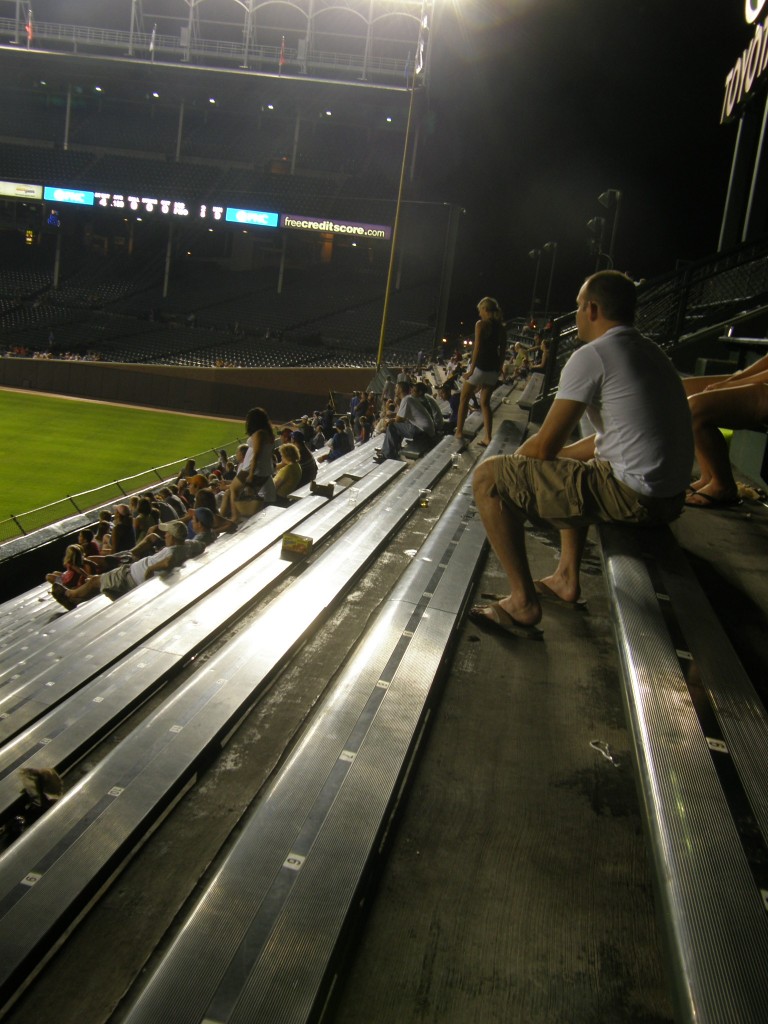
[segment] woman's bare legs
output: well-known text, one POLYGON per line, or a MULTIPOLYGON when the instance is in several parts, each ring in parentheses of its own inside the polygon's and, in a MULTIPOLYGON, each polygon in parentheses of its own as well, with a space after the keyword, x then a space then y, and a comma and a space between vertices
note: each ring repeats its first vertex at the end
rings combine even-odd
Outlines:
MULTIPOLYGON (((715 500, 726 501, 737 497, 737 488, 730 463, 727 444, 718 427, 737 429, 753 428, 768 422, 768 385, 760 383, 719 389, 714 391, 703 391, 691 396, 689 403, 692 417, 696 458, 701 472, 701 478, 694 490, 715 500)), ((688 505, 707 504, 706 497, 697 502, 695 495, 686 500, 688 505)))
POLYGON ((466 418, 469 401, 475 390, 475 385, 472 384, 465 380, 462 385, 460 396, 459 406, 457 414, 457 424, 455 434, 456 438, 463 438, 463 429, 466 418))
POLYGON ((485 435, 484 441, 485 445, 491 444, 492 436, 492 413, 490 403, 490 399, 492 391, 491 387, 481 387, 479 395, 479 400, 484 423, 485 435))

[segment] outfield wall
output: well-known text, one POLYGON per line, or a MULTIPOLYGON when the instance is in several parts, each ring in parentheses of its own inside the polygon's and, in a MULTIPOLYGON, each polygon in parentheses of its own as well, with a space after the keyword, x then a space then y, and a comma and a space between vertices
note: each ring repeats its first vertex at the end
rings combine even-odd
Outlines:
POLYGON ((367 387, 374 374, 373 369, 301 369, 265 369, 206 368, 7 357, 0 359, 0 386, 201 415, 236 418, 243 416, 251 406, 263 406, 275 422, 282 422, 326 405, 330 389, 343 393, 367 387))

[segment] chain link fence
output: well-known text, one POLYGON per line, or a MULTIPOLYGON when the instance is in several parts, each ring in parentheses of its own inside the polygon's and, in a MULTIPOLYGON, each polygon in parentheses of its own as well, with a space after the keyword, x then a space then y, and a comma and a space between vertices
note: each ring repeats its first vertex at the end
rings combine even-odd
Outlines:
MULTIPOLYGON (((186 458, 145 470, 140 473, 104 484, 92 489, 64 497, 52 503, 14 515, 0 521, 0 544, 27 534, 77 514, 123 501, 134 493, 155 489, 163 483, 176 478, 188 460, 186 458)), ((212 466, 216 461, 218 452, 211 449, 190 457, 201 467, 212 466)), ((240 439, 234 439, 226 448, 232 450, 242 443, 240 439)))

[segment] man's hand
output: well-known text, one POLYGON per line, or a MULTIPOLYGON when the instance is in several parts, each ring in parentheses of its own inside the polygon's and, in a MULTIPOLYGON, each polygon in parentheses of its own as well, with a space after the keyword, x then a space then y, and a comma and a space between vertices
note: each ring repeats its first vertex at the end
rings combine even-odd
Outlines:
MULTIPOLYGON (((560 455, 586 409, 587 404, 567 399, 555 399, 538 433, 528 438, 517 450, 515 454, 546 460, 554 459, 560 455)), ((574 450, 583 443, 578 442, 572 446, 574 450)), ((577 455, 567 455, 573 459, 577 455)), ((594 450, 594 438, 591 444, 594 450)))

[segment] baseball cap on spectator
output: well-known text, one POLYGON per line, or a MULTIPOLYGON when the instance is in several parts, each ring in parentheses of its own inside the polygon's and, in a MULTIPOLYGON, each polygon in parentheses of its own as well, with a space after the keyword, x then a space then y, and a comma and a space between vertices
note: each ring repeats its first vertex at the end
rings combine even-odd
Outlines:
POLYGON ((213 513, 210 509, 203 507, 195 509, 194 513, 195 517, 205 529, 212 529, 214 524, 214 517, 213 513))
POLYGON ((175 538, 179 540, 185 540, 188 536, 186 524, 179 520, 175 520, 165 523, 160 523, 158 526, 159 530, 163 532, 169 533, 175 538))
POLYGON ((294 431, 291 435, 291 441, 302 441, 306 438, 302 431, 294 431))
POLYGON ((115 514, 124 515, 130 515, 130 510, 128 504, 120 504, 115 507, 115 514))

